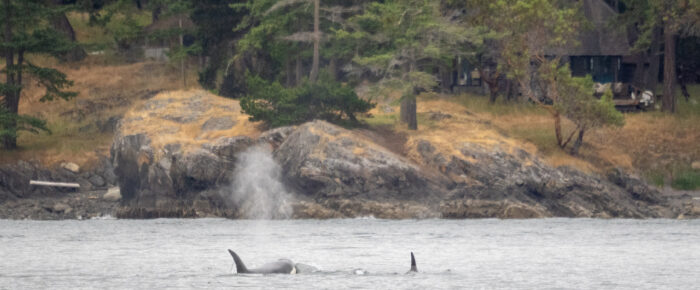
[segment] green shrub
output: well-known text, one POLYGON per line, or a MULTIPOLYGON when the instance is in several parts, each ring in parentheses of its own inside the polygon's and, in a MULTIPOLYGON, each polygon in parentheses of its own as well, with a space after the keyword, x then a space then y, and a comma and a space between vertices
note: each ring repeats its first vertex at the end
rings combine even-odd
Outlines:
POLYGON ((24 131, 36 134, 42 131, 44 132, 51 133, 47 126, 46 121, 33 117, 25 115, 19 115, 11 112, 2 106, 0 106, 0 140, 7 137, 14 138, 18 137, 19 132, 24 131))
POLYGON ((700 188, 700 172, 693 170, 686 170, 676 173, 672 182, 672 187, 676 189, 683 190, 694 190, 700 188))
POLYGON ((316 119, 320 119, 336 123, 347 122, 358 122, 354 114, 366 112, 373 108, 375 104, 359 98, 352 88, 344 85, 331 79, 327 74, 321 74, 317 82, 311 82, 307 80, 297 87, 286 88, 278 82, 269 82, 257 76, 248 76, 247 83, 249 94, 241 100, 241 106, 244 112, 250 115, 250 121, 262 121, 272 127, 276 127, 297 124, 316 119))

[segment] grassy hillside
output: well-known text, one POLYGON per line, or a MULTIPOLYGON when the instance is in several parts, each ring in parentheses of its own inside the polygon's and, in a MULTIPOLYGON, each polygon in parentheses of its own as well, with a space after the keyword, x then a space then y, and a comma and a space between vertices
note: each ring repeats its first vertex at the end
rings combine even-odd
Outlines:
MULTIPOLYGON (((486 97, 466 94, 458 96, 422 96, 418 102, 419 130, 414 132, 397 125, 398 107, 393 105, 394 112, 387 113, 386 105, 372 111, 372 117, 364 120, 376 128, 390 128, 402 132, 410 138, 425 138, 427 134, 456 142, 463 140, 480 140, 484 142, 500 139, 491 135, 491 130, 512 138, 513 144, 539 155, 553 166, 571 166, 587 172, 602 174, 612 168, 621 168, 644 175, 650 182, 660 186, 669 185, 679 189, 700 189, 700 171, 691 169, 692 162, 700 161, 700 86, 691 86, 692 98, 688 101, 681 97, 678 104, 679 112, 673 116, 656 111, 625 114, 626 124, 621 128, 604 128, 587 133, 584 144, 578 156, 571 156, 556 145, 553 120, 545 111, 532 104, 499 101, 491 105, 486 97), (436 112, 446 113, 453 117, 435 121, 436 112)), ((572 124, 564 121, 565 130, 573 128, 572 124)))
POLYGON ((66 73, 75 83, 71 90, 80 93, 77 97, 68 101, 59 100, 51 102, 39 102, 44 90, 32 85, 25 86, 19 109, 21 114, 26 114, 46 119, 53 134, 36 134, 22 133, 17 141, 20 149, 12 151, 0 151, 0 162, 13 162, 17 160, 25 160, 36 159, 47 165, 63 161, 69 161, 81 164, 88 164, 96 160, 98 155, 107 155, 112 139, 112 133, 108 127, 113 126, 116 119, 121 117, 132 105, 165 90, 182 89, 182 82, 178 71, 166 64, 148 62, 131 64, 113 65, 95 64, 100 56, 92 56, 80 63, 67 65, 52 63, 48 60, 39 60, 66 73))
MULTIPOLYGON (((397 138, 388 145, 400 149, 404 143, 421 138, 438 139, 454 142, 468 141, 489 144, 509 143, 537 154, 554 166, 568 165, 591 173, 603 173, 611 168, 618 167, 638 172, 657 185, 671 185, 680 189, 700 189, 700 172, 691 168, 691 163, 700 160, 700 86, 692 86, 691 90, 692 98, 688 101, 680 97, 677 115, 669 115, 655 111, 625 114, 626 124, 623 128, 607 128, 589 132, 579 156, 571 156, 556 146, 552 120, 544 110, 527 103, 508 103, 500 100, 495 104, 489 104, 486 97, 466 94, 457 96, 433 95, 421 96, 418 103, 419 131, 410 131, 397 124, 399 106, 380 105, 372 111, 372 117, 362 119, 375 130, 397 138), (440 114, 450 114, 450 118, 440 119, 440 114)), ((111 65, 101 59, 106 56, 92 56, 78 64, 60 64, 47 59, 37 60, 62 70, 75 82, 73 91, 79 92, 78 97, 70 101, 38 102, 43 92, 35 86, 28 86, 23 93, 20 112, 46 119, 53 134, 23 134, 19 139, 20 149, 15 151, 0 151, 0 162, 35 159, 47 164, 69 161, 87 166, 101 155, 106 156, 114 134, 107 130, 111 121, 124 115, 130 108, 163 91, 183 89, 178 70, 165 63, 144 62, 131 64, 111 65)), ((571 124, 564 122, 565 129, 571 129, 571 124)))
MULTIPOLYGON (((673 116, 655 111, 625 114, 626 124, 623 128, 607 128, 589 132, 579 156, 571 156, 556 146, 552 120, 546 112, 530 103, 508 103, 500 100, 495 104, 489 104, 486 97, 466 94, 457 96, 435 95, 421 96, 418 103, 419 131, 409 131, 398 125, 398 106, 381 105, 372 111, 372 116, 362 119, 375 130, 397 138, 388 145, 400 149, 404 143, 423 138, 432 139, 434 144, 449 142, 475 142, 483 144, 516 146, 537 154, 554 166, 568 165, 591 173, 603 173, 611 168, 618 167, 638 172, 657 185, 670 185, 682 189, 700 188, 700 172, 691 168, 691 163, 700 159, 700 86, 692 86, 692 100, 679 99, 679 113, 673 116), (449 114, 450 118, 441 118, 439 114, 449 114)), ((38 102, 43 91, 32 85, 25 89, 20 108, 21 113, 33 115, 46 119, 53 134, 23 134, 19 139, 20 150, 0 152, 0 162, 12 162, 19 160, 37 159, 46 164, 68 161, 88 165, 101 155, 106 156, 114 134, 104 128, 109 126, 109 121, 122 116, 131 108, 163 91, 183 89, 178 70, 166 64, 149 62, 117 65, 109 65, 99 59, 104 56, 92 56, 80 63, 68 65, 40 60, 65 72, 76 83, 72 90, 80 93, 78 97, 70 101, 38 102)), ((571 129, 571 124, 564 122, 565 129, 571 129)))
MULTIPOLYGON (((418 103, 419 131, 409 131, 398 125, 398 105, 386 100, 363 119, 375 132, 386 137, 385 146, 408 155, 412 152, 403 152, 404 144, 422 138, 432 139, 435 144, 454 142, 475 142, 494 146, 501 145, 520 147, 539 155, 553 166, 568 165, 591 173, 605 173, 609 168, 619 167, 640 173, 657 185, 670 185, 682 189, 700 189, 700 171, 691 168, 691 163, 700 161, 700 85, 690 86, 691 98, 688 102, 680 96, 677 115, 669 115, 656 111, 626 114, 626 125, 621 128, 607 128, 588 132, 579 156, 571 156, 556 146, 552 120, 546 112, 532 104, 499 101, 490 105, 486 97, 465 94, 457 96, 433 95, 421 96, 418 103), (439 114, 449 114, 450 118, 444 118, 439 114)), ((107 155, 113 136, 109 128, 131 108, 163 91, 197 89, 195 68, 189 70, 188 80, 189 88, 183 88, 178 68, 167 63, 144 62, 140 63, 128 63, 116 53, 114 35, 109 31, 118 31, 117 22, 109 24, 106 28, 90 26, 86 14, 72 13, 69 18, 76 31, 78 39, 91 55, 80 63, 62 64, 52 59, 30 56, 32 62, 57 68, 66 73, 76 83, 72 89, 80 94, 71 101, 38 102, 43 92, 30 82, 24 90, 19 112, 46 119, 53 134, 22 134, 18 141, 20 149, 13 151, 0 151, 0 162, 36 159, 48 165, 64 161, 88 165, 102 155, 107 155)), ((150 23, 149 14, 134 15, 142 27, 150 23)), ((572 126, 564 121, 565 130, 572 126)))

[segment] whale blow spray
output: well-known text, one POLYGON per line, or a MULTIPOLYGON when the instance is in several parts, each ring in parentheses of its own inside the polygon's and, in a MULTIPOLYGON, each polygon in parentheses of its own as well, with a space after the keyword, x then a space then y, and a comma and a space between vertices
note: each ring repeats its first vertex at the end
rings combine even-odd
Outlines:
POLYGON ((281 168, 273 158, 270 146, 266 144, 251 147, 239 154, 230 195, 230 200, 239 210, 242 217, 252 219, 285 219, 291 217, 292 210, 290 205, 291 195, 286 191, 285 187, 281 181, 281 168))

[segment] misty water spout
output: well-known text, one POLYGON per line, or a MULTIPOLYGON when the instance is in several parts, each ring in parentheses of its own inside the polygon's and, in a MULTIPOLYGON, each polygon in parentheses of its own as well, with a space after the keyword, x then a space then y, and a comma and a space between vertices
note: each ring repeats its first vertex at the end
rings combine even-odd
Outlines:
POLYGON ((273 158, 271 150, 267 144, 254 146, 241 153, 236 164, 235 174, 229 195, 229 199, 232 204, 237 207, 243 218, 256 219, 283 219, 291 217, 292 210, 289 202, 291 199, 291 194, 287 192, 284 185, 281 181, 282 174, 281 168, 273 158))

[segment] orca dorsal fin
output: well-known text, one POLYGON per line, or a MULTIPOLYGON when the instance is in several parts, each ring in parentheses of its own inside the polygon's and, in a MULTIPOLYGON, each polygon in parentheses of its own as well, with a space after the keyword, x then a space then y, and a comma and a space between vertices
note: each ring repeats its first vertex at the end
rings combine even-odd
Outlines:
POLYGON ((248 273, 248 270, 239 256, 233 251, 229 249, 228 250, 232 257, 235 263, 237 271, 237 273, 248 273))
POLYGON ((415 258, 413 252, 411 252, 411 267, 409 271, 410 272, 418 272, 416 263, 415 258))

